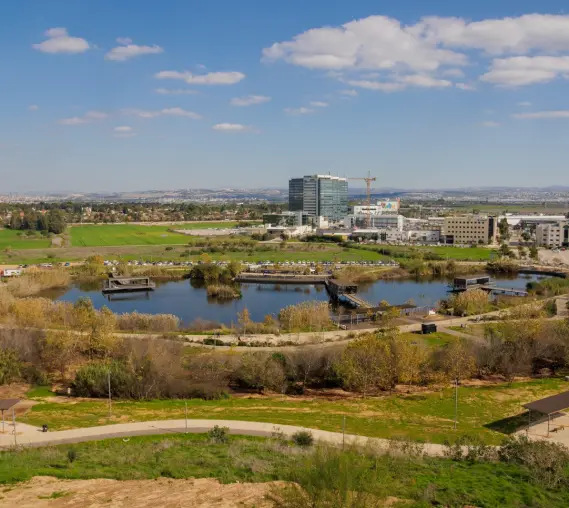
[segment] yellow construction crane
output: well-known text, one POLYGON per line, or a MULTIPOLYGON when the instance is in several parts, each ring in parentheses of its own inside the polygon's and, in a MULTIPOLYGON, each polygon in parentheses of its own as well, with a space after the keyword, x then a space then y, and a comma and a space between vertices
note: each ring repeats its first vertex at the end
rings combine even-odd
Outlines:
POLYGON ((371 183, 377 180, 377 177, 372 177, 368 170, 368 176, 359 178, 349 178, 349 180, 364 180, 366 183, 366 187, 367 201, 366 199, 367 208, 366 227, 369 228, 371 227, 371 183))

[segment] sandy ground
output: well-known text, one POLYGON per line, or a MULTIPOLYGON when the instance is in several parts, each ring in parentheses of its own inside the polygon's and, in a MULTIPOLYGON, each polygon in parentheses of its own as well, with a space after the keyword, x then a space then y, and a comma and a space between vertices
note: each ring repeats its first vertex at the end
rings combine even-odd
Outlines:
POLYGON ((264 498, 276 487, 282 482, 263 483, 239 483, 224 485, 213 479, 198 479, 178 480, 162 478, 154 480, 121 481, 104 479, 88 480, 61 480, 51 477, 35 477, 31 481, 12 486, 7 486, 0 490, 0 506, 24 508, 64 507, 69 508, 95 507, 126 508, 189 507, 193 508, 269 508, 274 504, 264 498))
POLYGON ((539 256, 540 262, 547 265, 558 266, 563 266, 561 265, 569 266, 569 250, 564 251, 554 252, 551 250, 543 249, 539 249, 539 256))

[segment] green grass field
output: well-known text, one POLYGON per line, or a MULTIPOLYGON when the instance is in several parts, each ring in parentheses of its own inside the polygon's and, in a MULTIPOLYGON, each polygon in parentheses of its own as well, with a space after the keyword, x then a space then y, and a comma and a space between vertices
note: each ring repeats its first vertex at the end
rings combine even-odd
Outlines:
MULTIPOLYGON (((270 396, 259 398, 233 397, 225 400, 209 401, 194 399, 188 401, 188 418, 222 419, 256 421, 303 426, 338 432, 342 431, 342 419, 346 415, 346 433, 386 438, 403 437, 415 440, 442 443, 447 439, 467 434, 475 435, 489 443, 496 444, 519 423, 517 416, 523 413, 522 404, 566 389, 566 383, 559 379, 545 379, 534 381, 476 387, 461 387, 459 395, 459 423, 457 432, 453 430, 454 407, 454 393, 452 387, 438 391, 388 395, 375 398, 328 399, 324 397, 287 397, 270 396)), ((47 423, 53 430, 150 420, 184 418, 184 400, 140 401, 116 401, 113 405, 113 418, 108 419, 108 404, 106 400, 49 402, 39 396, 38 401, 20 420, 37 426, 47 423)))
MULTIPOLYGON (((206 435, 171 434, 167 436, 132 437, 127 441, 116 439, 43 448, 23 448, 0 453, 0 500, 11 502, 30 485, 13 485, 39 475, 65 479, 109 478, 119 480, 139 480, 165 477, 174 479, 197 478, 216 478, 223 484, 281 480, 297 483, 310 497, 292 504, 278 504, 289 507, 312 506, 347 506, 341 499, 360 500, 348 506, 410 506, 416 507, 437 506, 519 507, 526 506, 560 508, 569 505, 569 490, 565 488, 548 488, 535 479, 526 467, 498 462, 460 462, 439 458, 398 457, 360 453, 350 449, 344 451, 318 447, 302 449, 290 443, 269 439, 229 436, 227 443, 212 443, 206 435), (371 501, 364 504, 362 496, 356 497, 353 492, 371 494, 371 501)), ((62 505, 88 501, 73 491, 74 483, 57 486, 62 489, 44 495, 41 499, 65 498, 62 505)), ((290 500, 281 490, 279 498, 290 500)), ((157 489, 164 489, 164 483, 156 483, 157 489)), ((168 502, 168 492, 164 491, 164 502, 168 502)), ((175 489, 179 486, 173 482, 169 488, 175 489)))
POLYGON ((0 250, 4 250, 9 248, 14 250, 25 249, 41 249, 50 247, 51 243, 50 239, 38 235, 30 238, 25 236, 25 232, 19 231, 15 231, 8 229, 0 228, 0 250))
POLYGON ((71 237, 71 243, 73 247, 97 247, 131 245, 167 245, 186 244, 191 240, 185 235, 168 231, 172 226, 156 226, 124 225, 94 225, 74 226, 69 229, 71 237))
POLYGON ((393 253, 392 257, 397 258, 396 252, 402 255, 406 255, 414 253, 423 254, 430 252, 438 255, 444 259, 462 261, 487 261, 496 256, 496 251, 485 247, 467 247, 441 246, 383 246, 379 245, 368 248, 375 250, 385 249, 393 253))
POLYGON ((417 333, 410 333, 402 333, 401 336, 402 337, 418 343, 422 343, 429 347, 434 349, 442 347, 456 339, 455 337, 449 334, 442 332, 437 332, 430 334, 425 335, 417 333))

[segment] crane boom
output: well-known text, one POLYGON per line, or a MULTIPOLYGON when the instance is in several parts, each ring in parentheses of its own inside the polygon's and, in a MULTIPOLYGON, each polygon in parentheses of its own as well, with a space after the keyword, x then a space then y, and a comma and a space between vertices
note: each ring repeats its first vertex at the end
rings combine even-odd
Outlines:
POLYGON ((366 182, 366 193, 367 201, 366 199, 367 208, 366 227, 369 228, 371 227, 371 183, 377 180, 377 177, 372 177, 368 170, 368 177, 359 177, 349 178, 349 180, 362 180, 366 182))

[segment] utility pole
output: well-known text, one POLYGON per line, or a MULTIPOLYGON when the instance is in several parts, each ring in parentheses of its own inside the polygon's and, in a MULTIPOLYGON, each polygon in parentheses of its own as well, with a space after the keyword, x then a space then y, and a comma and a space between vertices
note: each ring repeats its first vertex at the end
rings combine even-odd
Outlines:
POLYGON ((14 441, 14 445, 17 446, 17 434, 16 427, 15 410, 13 406, 12 408, 12 417, 13 423, 14 441))
POLYGON ((109 369, 108 374, 108 396, 109 414, 109 418, 113 417, 112 416, 112 404, 111 385, 111 374, 109 369))
POLYGON ((455 413, 454 426, 454 430, 458 429, 457 428, 458 410, 458 378, 456 378, 455 381, 455 413))

